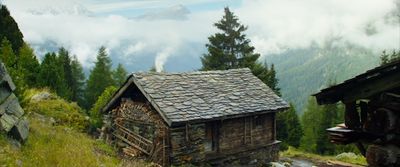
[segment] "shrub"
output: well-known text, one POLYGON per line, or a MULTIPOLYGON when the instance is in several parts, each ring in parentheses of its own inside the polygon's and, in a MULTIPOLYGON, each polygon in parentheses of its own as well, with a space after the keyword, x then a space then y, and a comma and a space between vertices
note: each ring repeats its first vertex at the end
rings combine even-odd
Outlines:
POLYGON ((116 92, 117 88, 113 86, 109 86, 111 87, 107 87, 104 91, 98 98, 96 102, 90 110, 89 112, 90 118, 90 122, 92 131, 94 130, 92 129, 100 128, 102 125, 102 114, 100 113, 102 108, 103 108, 113 95, 116 92))
POLYGON ((88 124, 89 123, 84 111, 75 103, 68 102, 55 95, 51 93, 46 89, 40 90, 36 89, 32 89, 25 92, 23 98, 24 108, 27 113, 32 113, 32 112, 44 115, 45 116, 55 118, 56 124, 61 125, 66 125, 79 130, 85 130, 88 124), (42 94, 50 94, 50 97, 36 100, 33 100, 35 96, 39 95, 42 94))

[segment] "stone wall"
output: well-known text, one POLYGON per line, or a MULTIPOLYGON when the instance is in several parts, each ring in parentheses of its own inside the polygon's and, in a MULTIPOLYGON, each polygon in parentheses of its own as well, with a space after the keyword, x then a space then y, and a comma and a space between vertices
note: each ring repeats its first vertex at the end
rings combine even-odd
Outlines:
POLYGON ((13 92, 15 90, 15 86, 5 67, 3 63, 0 63, 0 132, 4 132, 17 139, 23 141, 27 139, 29 130, 28 120, 23 116, 24 112, 22 108, 19 103, 18 99, 13 92))

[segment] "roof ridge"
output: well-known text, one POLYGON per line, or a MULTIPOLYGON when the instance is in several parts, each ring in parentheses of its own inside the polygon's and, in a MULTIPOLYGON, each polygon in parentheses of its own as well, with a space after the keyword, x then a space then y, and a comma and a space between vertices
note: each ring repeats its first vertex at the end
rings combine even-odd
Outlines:
POLYGON ((250 69, 246 67, 247 68, 239 68, 224 70, 213 70, 201 71, 197 71, 179 72, 145 72, 132 72, 131 75, 140 74, 148 74, 165 75, 174 75, 191 74, 211 74, 215 73, 216 74, 220 73, 222 74, 232 72, 251 72, 251 70, 250 69))

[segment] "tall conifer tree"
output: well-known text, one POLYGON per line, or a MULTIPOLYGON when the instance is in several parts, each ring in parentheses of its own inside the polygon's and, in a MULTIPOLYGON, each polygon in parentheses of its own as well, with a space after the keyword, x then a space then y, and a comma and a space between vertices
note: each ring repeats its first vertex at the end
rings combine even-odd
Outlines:
POLYGON ((218 29, 222 31, 213 35, 209 37, 209 44, 206 44, 209 53, 205 54, 201 59, 203 65, 202 70, 223 70, 235 68, 249 67, 251 70, 260 55, 254 52, 255 48, 250 45, 250 40, 245 37, 247 36, 243 33, 248 29, 244 25, 240 24, 239 20, 229 8, 224 8, 224 15, 221 20, 214 24, 218 29))
POLYGON ((4 38, 1 43, 0 52, 0 59, 4 64, 8 71, 8 72, 16 86, 16 94, 19 95, 21 94, 26 87, 26 85, 24 81, 24 73, 20 70, 19 69, 17 63, 17 57, 12 48, 12 46, 10 42, 6 39, 4 38))
POLYGON ((71 100, 76 102, 81 106, 85 105, 84 104, 84 88, 85 76, 83 70, 83 68, 81 64, 78 60, 76 56, 74 55, 71 60, 71 67, 72 79, 72 83, 70 86, 72 95, 71 96, 71 100))
POLYGON ((0 4, 0 40, 6 39, 10 41, 12 48, 13 51, 16 55, 18 52, 20 47, 22 47, 23 43, 23 35, 19 29, 18 25, 10 14, 10 13, 6 6, 0 4))
POLYGON ((20 48, 17 65, 19 70, 24 74, 24 80, 25 84, 29 87, 34 87, 39 86, 38 83, 38 79, 37 79, 40 68, 40 64, 32 48, 26 43, 25 42, 21 48, 20 48))
POLYGON ((121 86, 125 81, 128 74, 128 73, 124 67, 120 62, 117 67, 113 72, 113 79, 115 80, 116 86, 117 87, 121 86))
POLYGON ((247 27, 241 24, 237 16, 226 7, 224 10, 224 17, 214 25, 221 31, 209 37, 209 42, 206 46, 209 52, 205 54, 201 57, 202 66, 201 70, 224 70, 238 68, 249 68, 253 71, 251 72, 258 77, 279 95, 280 95, 280 91, 277 85, 276 73, 273 64, 270 71, 266 63, 263 64, 257 61, 261 54, 256 53, 254 47, 250 45, 250 40, 246 36, 245 32, 247 29, 247 27))
POLYGON ((102 46, 99 50, 98 53, 94 68, 91 71, 89 77, 87 81, 87 85, 85 98, 87 103, 85 107, 88 109, 94 104, 100 94, 109 86, 110 86, 114 85, 114 81, 112 77, 111 61, 106 52, 106 48, 102 46))
POLYGON ((41 65, 40 64, 40 69, 38 78, 39 82, 39 85, 43 87, 48 87, 52 90, 56 92, 59 96, 64 98, 68 95, 68 90, 65 82, 63 77, 64 75, 62 66, 61 66, 56 54, 54 53, 47 53, 44 58, 41 65))

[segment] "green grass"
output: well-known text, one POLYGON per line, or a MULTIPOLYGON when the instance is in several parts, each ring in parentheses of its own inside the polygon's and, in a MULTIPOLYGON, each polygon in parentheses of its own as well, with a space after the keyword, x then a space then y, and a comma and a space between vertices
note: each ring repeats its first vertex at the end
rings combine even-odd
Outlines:
POLYGON ((347 156, 335 156, 319 155, 311 153, 308 153, 292 147, 289 147, 289 149, 285 151, 279 153, 281 157, 295 158, 293 157, 308 159, 314 162, 319 162, 324 161, 322 162, 333 161, 339 161, 352 164, 366 166, 367 164, 365 157, 361 156, 363 155, 347 156))
POLYGON ((95 167, 100 166, 104 167, 113 166, 128 166, 136 167, 153 165, 148 163, 138 160, 122 160, 117 154, 116 149, 101 141, 93 139, 92 137, 82 131, 83 125, 89 120, 81 119, 85 117, 80 108, 73 103, 70 103, 58 98, 50 100, 45 100, 37 102, 32 102, 28 99, 42 90, 29 90, 23 100, 25 110, 30 123, 29 135, 27 141, 19 147, 14 144, 5 134, 0 133, 0 167, 6 166, 15 167, 13 166, 34 167, 95 167), (56 119, 56 123, 52 122, 50 117, 56 119))
POLYGON ((86 129, 89 123, 88 117, 86 116, 84 111, 75 103, 69 102, 62 99, 53 94, 54 99, 43 100, 36 102, 31 100, 32 96, 41 92, 50 92, 45 89, 30 89, 25 92, 22 101, 24 105, 24 109, 26 113, 38 113, 50 117, 54 118, 58 125, 67 125, 75 129, 82 130, 86 129))
POLYGON ((87 135, 70 128, 70 127, 60 125, 58 126, 53 126, 47 122, 31 116, 30 120, 30 133, 27 142, 19 149, 9 143, 7 139, 3 134, 0 139, 0 164, 4 164, 7 166, 17 166, 18 162, 24 166, 39 166, 43 167, 50 166, 101 166, 101 165, 108 166, 117 166, 120 162, 115 153, 115 150, 109 146, 99 141, 94 140, 87 135))

